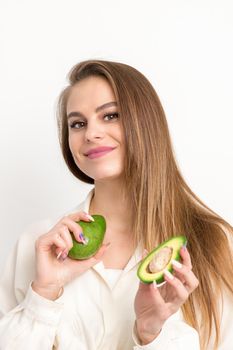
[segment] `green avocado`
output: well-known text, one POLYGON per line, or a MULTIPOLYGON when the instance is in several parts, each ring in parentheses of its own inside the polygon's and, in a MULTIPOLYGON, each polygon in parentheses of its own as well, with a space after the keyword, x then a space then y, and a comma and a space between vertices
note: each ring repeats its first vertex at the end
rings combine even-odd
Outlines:
POLYGON ((69 258, 81 260, 87 259, 94 255, 99 249, 102 244, 106 230, 106 221, 104 217, 100 215, 92 215, 95 221, 87 222, 81 220, 77 222, 82 228, 83 234, 87 240, 87 244, 80 243, 76 241, 73 234, 71 233, 72 238, 73 242, 73 246, 70 250, 68 254, 69 258))
POLYGON ((154 249, 143 259, 139 266, 137 271, 137 275, 140 280, 145 283, 151 283, 156 280, 156 284, 164 283, 164 270, 169 270, 172 274, 173 270, 171 261, 174 260, 180 261, 180 248, 188 242, 185 236, 175 236, 165 241, 154 249))

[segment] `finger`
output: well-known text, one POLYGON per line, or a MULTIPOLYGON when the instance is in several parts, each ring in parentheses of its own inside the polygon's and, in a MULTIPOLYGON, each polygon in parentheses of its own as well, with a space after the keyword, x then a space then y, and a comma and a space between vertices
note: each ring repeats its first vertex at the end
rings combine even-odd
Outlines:
POLYGON ((82 232, 82 227, 77 223, 70 219, 71 218, 65 217, 61 222, 60 226, 63 230, 64 225, 65 226, 67 227, 69 232, 73 233, 74 236, 76 240, 77 241, 81 243, 85 242, 84 241, 82 237, 80 235, 82 232))
POLYGON ((94 222, 94 218, 90 215, 87 213, 83 211, 84 212, 77 212, 69 215, 63 218, 61 222, 62 222, 68 225, 70 230, 74 235, 75 239, 79 242, 86 244, 85 239, 86 238, 82 236, 80 240, 80 235, 82 232, 82 228, 78 223, 79 221, 94 222), (78 226, 78 230, 77 228, 78 226))
POLYGON ((69 214, 71 215, 65 216, 71 219, 72 220, 77 221, 81 220, 86 221, 94 221, 94 218, 90 215, 84 211, 80 212, 77 212, 69 214))
MULTIPOLYGON (((141 281, 139 281, 139 290, 144 293, 151 292, 155 291, 156 293, 158 292, 160 294, 157 286, 155 281, 150 283, 145 283, 141 281)), ((161 300, 163 300, 162 298, 161 300)))
POLYGON ((69 230, 67 226, 66 227, 65 225, 61 227, 59 231, 60 235, 66 243, 68 250, 70 250, 73 246, 73 241, 69 230))
POLYGON ((144 283, 141 281, 140 280, 139 285, 138 292, 144 296, 144 298, 154 297, 153 298, 153 304, 159 307, 162 305, 164 305, 164 300, 158 289, 156 285, 156 282, 148 283, 144 283))
POLYGON ((58 260, 64 252, 65 254, 66 252, 66 248, 65 250, 61 250, 61 248, 57 247, 59 248, 55 248, 55 253, 58 260))
POLYGON ((178 278, 173 275, 167 270, 165 270, 164 273, 164 278, 167 282, 168 284, 172 286, 175 292, 176 296, 174 299, 174 300, 171 305, 174 310, 172 311, 176 311, 187 299, 189 295, 189 293, 183 284, 178 278))
POLYGON ((199 283, 198 279, 197 279, 192 270, 191 270, 185 266, 178 262, 173 260, 172 262, 173 268, 174 269, 176 273, 176 277, 181 281, 189 293, 190 293, 196 289, 198 287, 199 283))
POLYGON ((56 233, 50 234, 45 234, 39 237, 36 242, 36 249, 38 252, 40 251, 49 252, 49 254, 54 246, 55 246, 55 249, 59 249, 61 251, 65 250, 67 247, 66 243, 59 233, 57 231, 56 233))
POLYGON ((65 226, 60 227, 59 231, 58 231, 61 237, 65 242, 66 244, 66 248, 63 250, 59 249, 61 248, 56 248, 55 252, 58 260, 59 259, 61 258, 62 260, 66 259, 67 256, 69 251, 73 246, 73 241, 70 233, 67 227, 67 226, 63 225, 65 226))
POLYGON ((191 271, 192 268, 192 264, 190 255, 186 247, 184 246, 180 249, 180 253, 182 260, 183 265, 187 266, 191 271))

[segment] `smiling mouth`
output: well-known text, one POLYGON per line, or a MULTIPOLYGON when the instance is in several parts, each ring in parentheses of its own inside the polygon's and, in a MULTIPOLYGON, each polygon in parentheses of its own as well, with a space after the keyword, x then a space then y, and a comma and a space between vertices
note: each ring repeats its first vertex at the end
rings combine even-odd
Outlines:
POLYGON ((108 150, 107 150, 99 152, 95 152, 88 155, 86 156, 90 159, 93 159, 101 157, 107 154, 108 153, 112 152, 114 149, 110 149, 108 150))

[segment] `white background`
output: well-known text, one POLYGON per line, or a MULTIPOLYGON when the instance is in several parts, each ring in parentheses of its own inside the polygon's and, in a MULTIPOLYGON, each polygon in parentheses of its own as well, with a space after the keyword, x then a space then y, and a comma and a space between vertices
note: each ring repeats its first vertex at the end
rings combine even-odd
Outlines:
POLYGON ((20 234, 35 221, 58 215, 73 207, 84 199, 91 186, 82 184, 69 173, 61 156, 58 141, 55 115, 57 96, 66 84, 66 75, 73 65, 84 59, 95 58, 120 61, 132 65, 146 75, 154 86, 163 104, 167 117, 178 164, 188 184, 205 203, 231 223, 233 222, 232 200, 233 196, 233 137, 233 85, 233 2, 225 0, 149 0, 145 1, 125 0, 72 1, 68 0, 0 0, 0 150, 0 270, 4 266, 6 258, 20 234))

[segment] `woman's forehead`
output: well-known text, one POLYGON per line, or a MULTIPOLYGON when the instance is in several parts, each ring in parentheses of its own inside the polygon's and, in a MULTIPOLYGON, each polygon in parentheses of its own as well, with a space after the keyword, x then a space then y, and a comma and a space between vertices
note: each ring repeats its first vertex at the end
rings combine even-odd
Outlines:
POLYGON ((77 108, 81 110, 88 108, 96 109, 101 106, 109 103, 109 107, 116 105, 116 99, 113 90, 110 85, 105 79, 98 77, 88 77, 77 83, 72 87, 67 101, 67 113, 70 113, 71 109, 77 108), (115 102, 115 104, 110 104, 110 102, 115 102))

